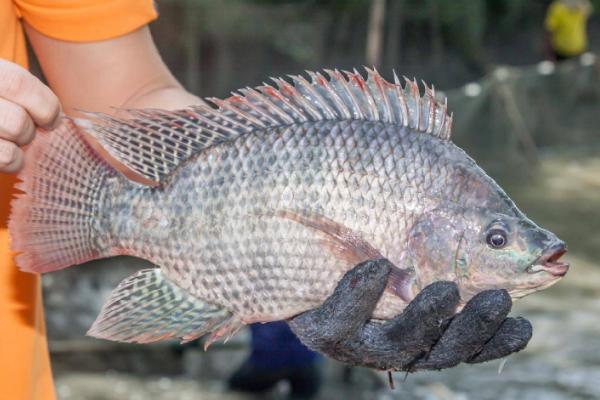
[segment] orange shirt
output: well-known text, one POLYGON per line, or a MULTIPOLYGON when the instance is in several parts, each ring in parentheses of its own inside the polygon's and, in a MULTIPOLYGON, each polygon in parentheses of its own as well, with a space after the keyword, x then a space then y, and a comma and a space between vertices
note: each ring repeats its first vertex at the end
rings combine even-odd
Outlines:
MULTIPOLYGON (((45 335, 43 313, 38 276, 18 271, 12 260, 6 227, 12 186, 15 180, 14 176, 0 174, 0 399, 23 400, 53 400, 54 396, 45 335)), ((66 41, 84 42, 111 39, 133 31, 154 19, 158 15, 151 0, 0 0, 0 57, 27 67, 27 56, 21 20, 46 36, 66 41)))
MULTIPOLYGON (((19 17, 35 29, 49 37, 62 40, 80 42, 105 40, 126 34, 148 23, 158 16, 151 0, 14 0, 0 0, 0 57, 27 67, 27 56, 22 28, 19 17)), ((9 199, 7 195, 14 182, 14 177, 0 176, 0 228, 5 227, 9 209, 9 199)))

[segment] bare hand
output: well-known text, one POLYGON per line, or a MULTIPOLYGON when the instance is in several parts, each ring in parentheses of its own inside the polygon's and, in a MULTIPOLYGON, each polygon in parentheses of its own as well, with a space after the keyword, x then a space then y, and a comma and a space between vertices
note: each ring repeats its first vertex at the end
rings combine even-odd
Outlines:
POLYGON ((55 94, 37 78, 21 67, 13 63, 0 59, 0 172, 11 173, 19 171, 23 164, 23 151, 21 147, 32 141, 37 127, 49 129, 56 127, 60 120, 61 109, 59 101, 55 94))

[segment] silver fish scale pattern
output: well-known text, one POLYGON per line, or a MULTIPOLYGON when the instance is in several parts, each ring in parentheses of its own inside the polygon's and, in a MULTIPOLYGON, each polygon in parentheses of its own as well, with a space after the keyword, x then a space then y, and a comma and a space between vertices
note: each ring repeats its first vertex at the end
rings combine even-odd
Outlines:
MULTIPOLYGON (((349 228, 400 268, 410 267, 403 264, 408 231, 418 216, 436 207, 442 199, 460 201, 461 191, 451 185, 458 160, 472 164, 462 151, 448 141, 402 127, 371 121, 321 121, 285 126, 275 129, 259 130, 207 149, 185 162, 162 188, 145 188, 123 180, 104 199, 103 209, 109 214, 112 244, 130 254, 148 259, 161 267, 166 277, 196 297, 225 308, 245 323, 284 319, 319 305, 332 292, 343 273, 353 267, 351 254, 339 254, 332 250, 341 246, 324 233, 290 216, 298 215, 319 221, 323 218, 349 228)), ((385 292, 373 317, 387 319, 398 313, 406 305, 398 296, 385 292)))

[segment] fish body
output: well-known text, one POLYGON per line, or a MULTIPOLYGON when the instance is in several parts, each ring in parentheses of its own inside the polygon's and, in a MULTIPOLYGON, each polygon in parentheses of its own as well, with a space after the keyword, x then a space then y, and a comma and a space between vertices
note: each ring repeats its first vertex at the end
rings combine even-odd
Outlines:
MULTIPOLYGON (((397 129, 378 122, 362 121, 327 121, 285 128, 278 133, 266 131, 211 148, 180 168, 164 188, 152 189, 121 181, 115 196, 107 196, 102 206, 109 218, 107 229, 117 241, 116 246, 161 266, 167 277, 194 295, 228 308, 247 322, 284 319, 317 306, 330 294, 345 271, 373 256, 386 257, 401 269, 412 267, 403 263, 409 231, 419 216, 437 207, 451 195, 458 202, 469 192, 453 186, 466 184, 451 177, 457 167, 455 159, 465 154, 455 146, 429 135, 415 135, 409 128, 397 129), (355 254, 353 244, 329 237, 329 232, 343 225, 336 222, 319 230, 312 225, 342 220, 344 228, 356 233, 378 253, 372 254, 355 254)), ((407 302, 391 291, 387 291, 375 316, 388 319, 399 312, 407 302)), ((411 285, 422 286, 417 281, 405 283, 411 285)))
POLYGON ((72 122, 36 142, 28 154, 32 163, 22 175, 25 194, 15 202, 11 228, 19 265, 27 271, 46 272, 95 258, 126 254, 144 258, 160 267, 133 276, 118 286, 89 333, 95 336, 124 341, 148 342, 171 337, 190 339, 211 331, 211 340, 230 334, 244 324, 286 319, 320 305, 331 294, 343 274, 364 260, 385 257, 395 265, 384 293, 372 316, 378 319, 392 319, 425 286, 437 280, 457 281, 463 303, 482 289, 506 288, 515 299, 556 282, 569 267, 557 260, 565 250, 563 242, 528 219, 493 180, 449 139, 451 123, 445 104, 437 101, 429 87, 422 97, 415 83, 387 83, 374 71, 366 81, 357 73, 341 74, 331 70, 329 79, 311 72, 312 82, 295 76, 295 85, 276 79, 277 87, 250 88, 226 100, 209 99, 215 105, 174 112, 155 110, 133 112, 127 120, 96 115, 92 123, 79 122, 115 158, 155 185, 148 186, 126 179, 90 149, 72 122), (76 149, 80 156, 71 157, 66 148, 76 149))

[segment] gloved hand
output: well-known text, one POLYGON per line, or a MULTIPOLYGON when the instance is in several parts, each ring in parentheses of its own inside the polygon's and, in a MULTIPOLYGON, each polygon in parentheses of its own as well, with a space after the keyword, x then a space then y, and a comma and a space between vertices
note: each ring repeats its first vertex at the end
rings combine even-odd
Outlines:
POLYGON ((361 263, 345 274, 332 295, 319 307, 299 315, 288 321, 293 331, 306 346, 344 363, 369 367, 381 370, 410 371, 440 369, 452 367, 462 362, 478 363, 507 356, 524 348, 532 336, 532 325, 524 318, 506 318, 513 304, 506 290, 487 290, 476 295, 468 302, 460 313, 454 315, 459 299, 459 292, 455 283, 442 281, 433 283, 422 290, 400 315, 384 323, 370 321, 370 317, 385 288, 391 265, 389 261, 382 259, 361 263))

